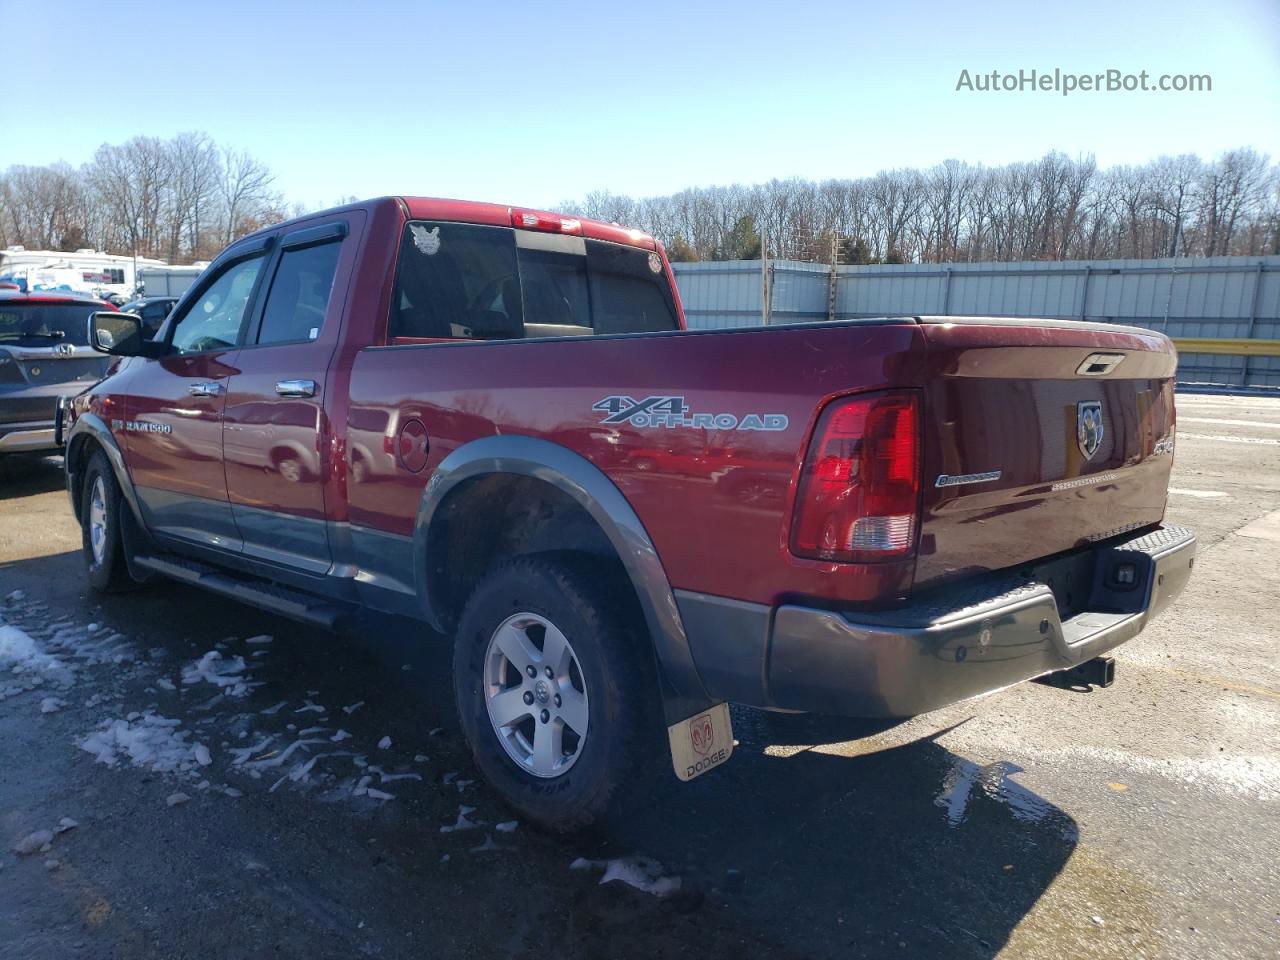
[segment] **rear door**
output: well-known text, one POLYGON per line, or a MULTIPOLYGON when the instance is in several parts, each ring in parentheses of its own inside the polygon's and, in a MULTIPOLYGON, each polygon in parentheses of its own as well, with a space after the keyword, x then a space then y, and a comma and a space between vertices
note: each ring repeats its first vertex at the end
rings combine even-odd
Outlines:
POLYGON ((246 556, 311 573, 323 573, 331 563, 326 507, 326 487, 334 472, 325 397, 331 389, 329 366, 340 338, 346 283, 355 254, 355 243, 344 239, 361 214, 353 211, 336 218, 312 222, 283 235, 268 270, 264 293, 230 381, 224 416, 223 451, 229 500, 246 556))
POLYGON ((924 323, 930 373, 925 382, 923 500, 924 511, 916 575, 916 586, 962 574, 1011 567, 1160 522, 1164 512, 1174 437, 1173 381, 1176 358, 1171 343, 1161 335, 1124 327, 1054 321, 1012 321, 940 318, 924 323))
POLYGON ((268 239, 253 241, 205 277, 196 296, 188 299, 169 325, 171 353, 129 370, 123 387, 127 415, 112 429, 125 440, 131 475, 149 526, 158 533, 222 550, 240 550, 240 538, 228 500, 222 457, 222 414, 229 383, 266 265, 268 239))

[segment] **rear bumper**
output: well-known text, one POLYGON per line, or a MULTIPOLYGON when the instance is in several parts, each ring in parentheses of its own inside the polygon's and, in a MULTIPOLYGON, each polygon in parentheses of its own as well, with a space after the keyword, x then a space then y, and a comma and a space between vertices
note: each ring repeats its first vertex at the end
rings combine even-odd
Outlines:
POLYGON ((11 424, 0 426, 0 454, 49 450, 58 449, 55 440, 53 423, 39 422, 35 423, 11 424))
POLYGON ((1063 621, 1052 588, 1042 579, 1009 577, 932 595, 928 600, 881 614, 849 613, 792 605, 766 609, 766 624, 752 617, 749 605, 720 601, 711 615, 695 595, 677 595, 700 671, 711 695, 772 708, 869 717, 903 717, 919 714, 1087 661, 1129 640, 1179 595, 1189 578, 1197 541, 1186 528, 1164 527, 1139 537, 1092 547, 1092 578, 1084 611, 1063 621), (746 653, 759 666, 740 670, 726 665, 726 640, 707 633, 716 620, 740 637, 749 634, 746 653), (1115 575, 1121 565, 1133 566, 1133 585, 1118 584, 1115 575))

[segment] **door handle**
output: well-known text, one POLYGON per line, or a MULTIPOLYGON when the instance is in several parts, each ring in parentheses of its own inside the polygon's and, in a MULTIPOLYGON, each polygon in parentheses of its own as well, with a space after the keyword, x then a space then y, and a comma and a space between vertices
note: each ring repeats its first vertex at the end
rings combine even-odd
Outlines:
POLYGON ((220 383, 216 382, 198 382, 189 385, 189 394, 196 397, 214 397, 218 395, 222 388, 220 383))
POLYGON ((291 397, 295 398, 314 397, 316 392, 316 381, 299 379, 279 381, 275 386, 276 393, 283 397, 291 397))

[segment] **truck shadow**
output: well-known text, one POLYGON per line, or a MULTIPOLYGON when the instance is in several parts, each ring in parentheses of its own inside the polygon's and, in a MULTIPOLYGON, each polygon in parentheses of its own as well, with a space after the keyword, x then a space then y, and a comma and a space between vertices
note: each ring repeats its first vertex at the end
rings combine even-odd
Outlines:
POLYGON ((739 744, 729 765, 688 785, 665 785, 661 799, 646 802, 602 838, 600 856, 637 849, 696 879, 745 928, 799 956, 880 956, 891 952, 913 957, 994 957, 1065 866, 1078 842, 1078 826, 1068 814, 1018 783, 1019 767, 1004 761, 981 766, 946 749, 937 742, 946 731, 899 745, 880 747, 861 739, 883 731, 886 725, 811 717, 784 719, 785 739, 767 735, 776 719, 734 711, 739 744))
POLYGON ((12 454, 0 457, 0 501, 19 498, 52 491, 62 488, 64 484, 61 457, 53 457, 36 454, 12 454))
MULTIPOLYGON (((569 852, 598 860, 635 856, 651 857, 682 878, 683 892, 665 903, 614 884, 590 889, 543 913, 527 932, 526 946, 556 948, 555 930, 566 936, 594 929, 583 956, 695 956, 844 957, 896 955, 980 960, 996 956, 1068 862, 1079 840, 1078 826, 1071 816, 1019 782, 1020 767, 1006 760, 980 764, 947 750, 940 742, 955 726, 906 742, 879 743, 899 722, 782 714, 734 707, 735 754, 726 767, 684 785, 666 772, 628 801, 609 825, 585 837, 538 836, 551 864, 569 852)), ((451 702, 451 693, 415 666, 408 684, 417 699, 451 702)), ((414 659, 415 652, 394 641, 369 645, 368 652, 391 665, 414 659)))

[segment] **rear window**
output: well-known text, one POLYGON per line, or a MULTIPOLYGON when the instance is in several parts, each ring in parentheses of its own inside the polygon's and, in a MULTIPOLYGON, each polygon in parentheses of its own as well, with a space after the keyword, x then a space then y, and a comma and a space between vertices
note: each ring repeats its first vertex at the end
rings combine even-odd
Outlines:
POLYGON ((678 330, 674 300, 659 258, 642 249, 594 240, 516 231, 510 228, 420 221, 407 224, 401 247, 395 292, 389 326, 389 337, 497 340, 678 330))
POLYGON ((88 344, 87 334, 89 318, 94 311, 103 308, 92 303, 80 304, 56 303, 46 304, 31 302, 13 303, 0 302, 0 341, 29 346, 45 346, 60 341, 80 345, 88 344))

